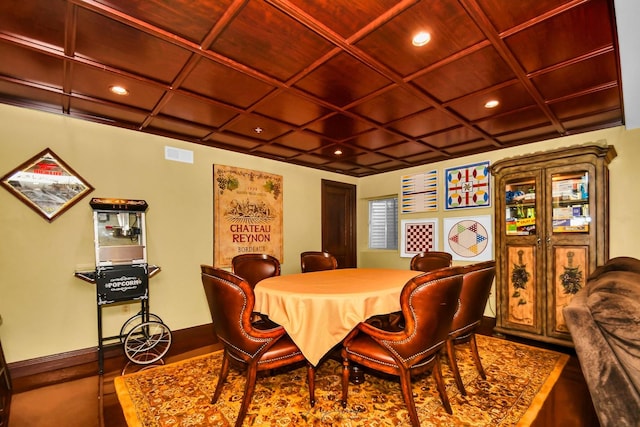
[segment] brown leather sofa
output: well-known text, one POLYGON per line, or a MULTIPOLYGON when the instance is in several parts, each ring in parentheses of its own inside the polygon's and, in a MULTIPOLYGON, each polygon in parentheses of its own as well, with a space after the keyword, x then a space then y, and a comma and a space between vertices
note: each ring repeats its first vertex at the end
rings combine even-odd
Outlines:
POLYGON ((587 280, 586 284, 563 310, 566 322, 572 336, 585 379, 589 388, 592 400, 602 427, 640 426, 640 260, 629 257, 618 257, 610 260, 602 266, 597 268, 587 280))

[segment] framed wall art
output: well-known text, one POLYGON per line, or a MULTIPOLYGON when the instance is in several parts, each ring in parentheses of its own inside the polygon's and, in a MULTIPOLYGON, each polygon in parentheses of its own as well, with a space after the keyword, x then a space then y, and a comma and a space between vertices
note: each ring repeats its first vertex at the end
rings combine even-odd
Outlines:
POLYGON ((437 201, 438 195, 438 187, 437 170, 433 170, 428 172, 418 174, 402 176, 401 181, 402 198, 401 205, 401 214, 409 213, 435 211, 439 210, 437 201))
POLYGON ((437 219, 419 219, 415 220, 401 220, 401 257, 412 257, 417 254, 424 252, 438 250, 438 238, 437 219))
POLYGON ((232 258, 238 254, 251 253, 264 253, 274 256, 283 264, 283 176, 258 171, 222 165, 214 165, 214 263, 216 267, 230 267, 232 258))
POLYGON ((455 218, 444 218, 444 250, 452 254, 453 260, 466 261, 486 261, 492 259, 492 251, 493 241, 491 240, 492 232, 492 222, 490 214, 485 216, 479 216, 455 218))
POLYGON ((454 209, 488 207, 491 205, 490 190, 490 180, 489 161, 482 162, 445 169, 446 199, 445 209, 449 210, 454 209))
POLYGON ((26 161, 1 178, 1 185, 41 216, 51 222, 91 192, 94 188, 51 150, 47 148, 26 161))

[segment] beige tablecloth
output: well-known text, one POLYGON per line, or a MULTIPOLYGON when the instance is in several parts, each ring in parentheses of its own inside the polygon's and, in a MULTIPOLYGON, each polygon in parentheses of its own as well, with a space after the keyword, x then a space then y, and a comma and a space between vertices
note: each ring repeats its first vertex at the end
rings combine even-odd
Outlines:
POLYGON ((275 322, 282 325, 301 350, 309 362, 315 365, 359 323, 374 315, 384 314, 400 310, 399 296, 402 289, 408 280, 423 273, 419 271, 388 269, 362 269, 343 269, 286 275, 268 278, 259 282, 255 287, 256 311, 266 314, 275 322))

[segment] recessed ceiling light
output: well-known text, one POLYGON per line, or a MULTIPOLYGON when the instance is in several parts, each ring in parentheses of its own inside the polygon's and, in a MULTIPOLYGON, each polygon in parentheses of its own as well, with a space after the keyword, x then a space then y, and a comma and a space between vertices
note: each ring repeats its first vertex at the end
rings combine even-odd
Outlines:
POLYGON ((113 86, 112 86, 108 89, 113 93, 119 95, 128 95, 129 93, 129 91, 125 88, 121 86, 115 85, 113 86))
POLYGON ((335 155, 341 155, 343 154, 342 150, 338 148, 338 150, 337 148, 334 152, 335 155))
POLYGON ((499 105, 499 101, 497 100, 490 100, 485 103, 484 107, 489 109, 497 107, 499 105))
POLYGON ((412 42, 413 45, 418 47, 426 45, 431 39, 430 33, 423 31, 418 33, 413 37, 412 42))
POLYGON ((255 133, 259 134, 263 132, 263 129, 262 128, 258 126, 259 127, 257 127, 253 129, 255 133))

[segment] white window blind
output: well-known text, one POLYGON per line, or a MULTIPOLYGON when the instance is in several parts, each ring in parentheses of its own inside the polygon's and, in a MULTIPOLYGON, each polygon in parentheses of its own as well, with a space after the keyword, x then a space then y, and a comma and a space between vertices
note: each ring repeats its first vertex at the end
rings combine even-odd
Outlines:
POLYGON ((374 249, 397 249, 398 245, 398 216, 397 197, 392 198, 373 200, 369 201, 369 248, 374 249))

